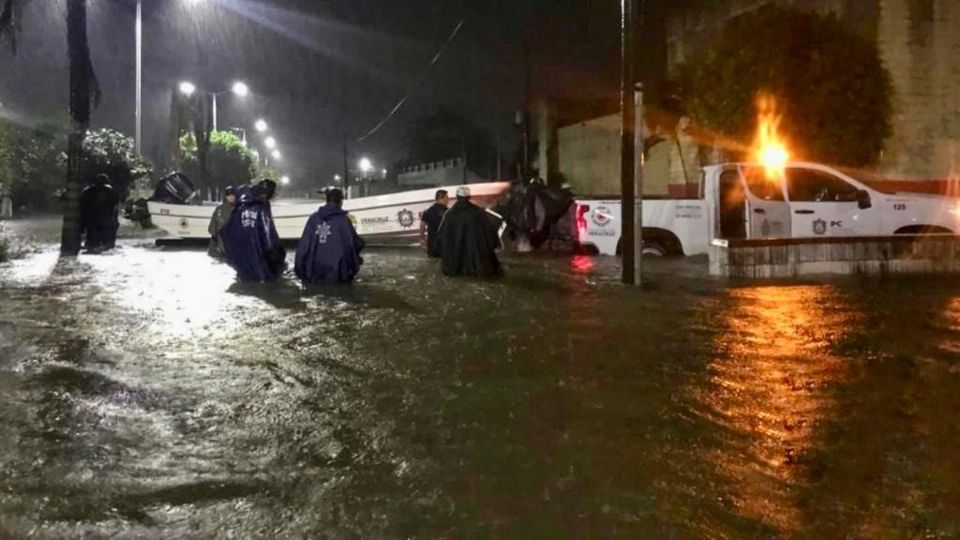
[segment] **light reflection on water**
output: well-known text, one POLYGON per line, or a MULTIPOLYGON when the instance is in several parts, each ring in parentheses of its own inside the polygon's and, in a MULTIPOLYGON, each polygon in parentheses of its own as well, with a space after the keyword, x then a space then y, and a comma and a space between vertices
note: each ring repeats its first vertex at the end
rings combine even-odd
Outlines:
POLYGON ((733 288, 728 295, 728 305, 713 343, 715 354, 707 369, 709 384, 691 389, 698 414, 725 430, 728 444, 705 450, 704 459, 710 462, 729 489, 731 503, 743 516, 781 532, 798 530, 804 519, 793 488, 803 483, 803 462, 816 444, 816 431, 821 422, 835 413, 830 388, 842 381, 845 373, 843 361, 828 350, 832 333, 857 332, 858 318, 831 304, 834 291, 824 286, 733 288))

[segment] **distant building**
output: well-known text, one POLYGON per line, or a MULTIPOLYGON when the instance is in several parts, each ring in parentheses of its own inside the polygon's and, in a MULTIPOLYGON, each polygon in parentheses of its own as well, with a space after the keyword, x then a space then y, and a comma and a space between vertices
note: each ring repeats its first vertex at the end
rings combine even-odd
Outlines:
POLYGON ((887 143, 880 165, 883 172, 892 175, 930 178, 960 175, 960 3, 956 0, 715 0, 708 2, 690 2, 673 10, 667 21, 667 46, 668 70, 674 75, 679 65, 717 40, 726 22, 732 18, 767 5, 780 5, 834 14, 851 29, 877 44, 881 58, 890 73, 894 88, 893 134, 887 143))
POLYGON ((468 169, 464 160, 458 158, 442 161, 416 165, 408 167, 402 170, 398 177, 398 185, 405 189, 424 188, 483 182, 488 180, 474 173, 468 169))

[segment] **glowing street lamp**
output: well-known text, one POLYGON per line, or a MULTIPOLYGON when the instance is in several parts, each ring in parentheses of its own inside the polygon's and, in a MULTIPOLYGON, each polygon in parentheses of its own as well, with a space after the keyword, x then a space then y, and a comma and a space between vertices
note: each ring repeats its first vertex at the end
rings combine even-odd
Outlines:
POLYGON ((373 166, 371 161, 365 157, 359 161, 359 167, 362 172, 366 174, 373 170, 373 166))
POLYGON ((261 119, 258 119, 255 123, 255 129, 259 132, 264 132, 268 129, 268 125, 265 120, 261 119))
POLYGON ((244 82, 238 81, 232 85, 231 91, 237 96, 240 97, 246 97, 249 93, 249 88, 244 82))
POLYGON ((286 185, 288 185, 290 182, 290 177, 285 175, 281 177, 281 184, 286 185))
POLYGON ((191 96, 195 93, 197 89, 195 85, 188 81, 184 81, 179 84, 178 88, 181 93, 187 96, 191 96))
POLYGON ((268 149, 272 150, 276 147, 277 143, 275 138, 271 136, 268 136, 265 140, 265 145, 268 149))
POLYGON ((279 161, 282 157, 282 155, 280 151, 276 149, 274 149, 271 154, 274 159, 279 161))

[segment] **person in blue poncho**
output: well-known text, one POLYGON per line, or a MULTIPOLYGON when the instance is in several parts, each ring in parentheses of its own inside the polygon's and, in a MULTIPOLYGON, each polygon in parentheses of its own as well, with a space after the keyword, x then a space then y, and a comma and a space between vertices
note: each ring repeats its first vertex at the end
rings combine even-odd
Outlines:
POLYGON ((280 241, 268 207, 263 189, 259 186, 245 187, 237 189, 237 203, 228 222, 219 232, 226 254, 226 262, 236 270, 238 280, 246 282, 262 282, 271 281, 279 277, 284 267, 271 260, 271 253, 275 253, 280 241))
POLYGON ((360 254, 366 244, 357 233, 346 211, 342 210, 343 194, 338 188, 327 192, 326 199, 327 203, 311 216, 304 230, 297 249, 295 264, 295 274, 306 284, 332 284, 351 283, 358 273, 363 261, 360 254))

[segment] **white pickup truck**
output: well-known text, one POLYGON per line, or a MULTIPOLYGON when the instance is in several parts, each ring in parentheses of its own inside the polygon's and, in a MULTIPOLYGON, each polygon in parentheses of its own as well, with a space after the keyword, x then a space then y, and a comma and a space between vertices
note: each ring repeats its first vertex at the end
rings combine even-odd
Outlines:
MULTIPOLYGON (((813 163, 791 162, 773 179, 769 179, 762 166, 749 163, 732 163, 703 167, 699 199, 643 199, 643 221, 644 253, 652 255, 694 255, 707 253, 712 239, 869 236, 903 234, 960 233, 960 199, 942 196, 907 193, 885 193, 872 188, 830 167, 813 163)), ((575 228, 578 244, 585 251, 608 255, 619 254, 621 242, 621 202, 616 199, 583 199, 576 200, 575 228)))

